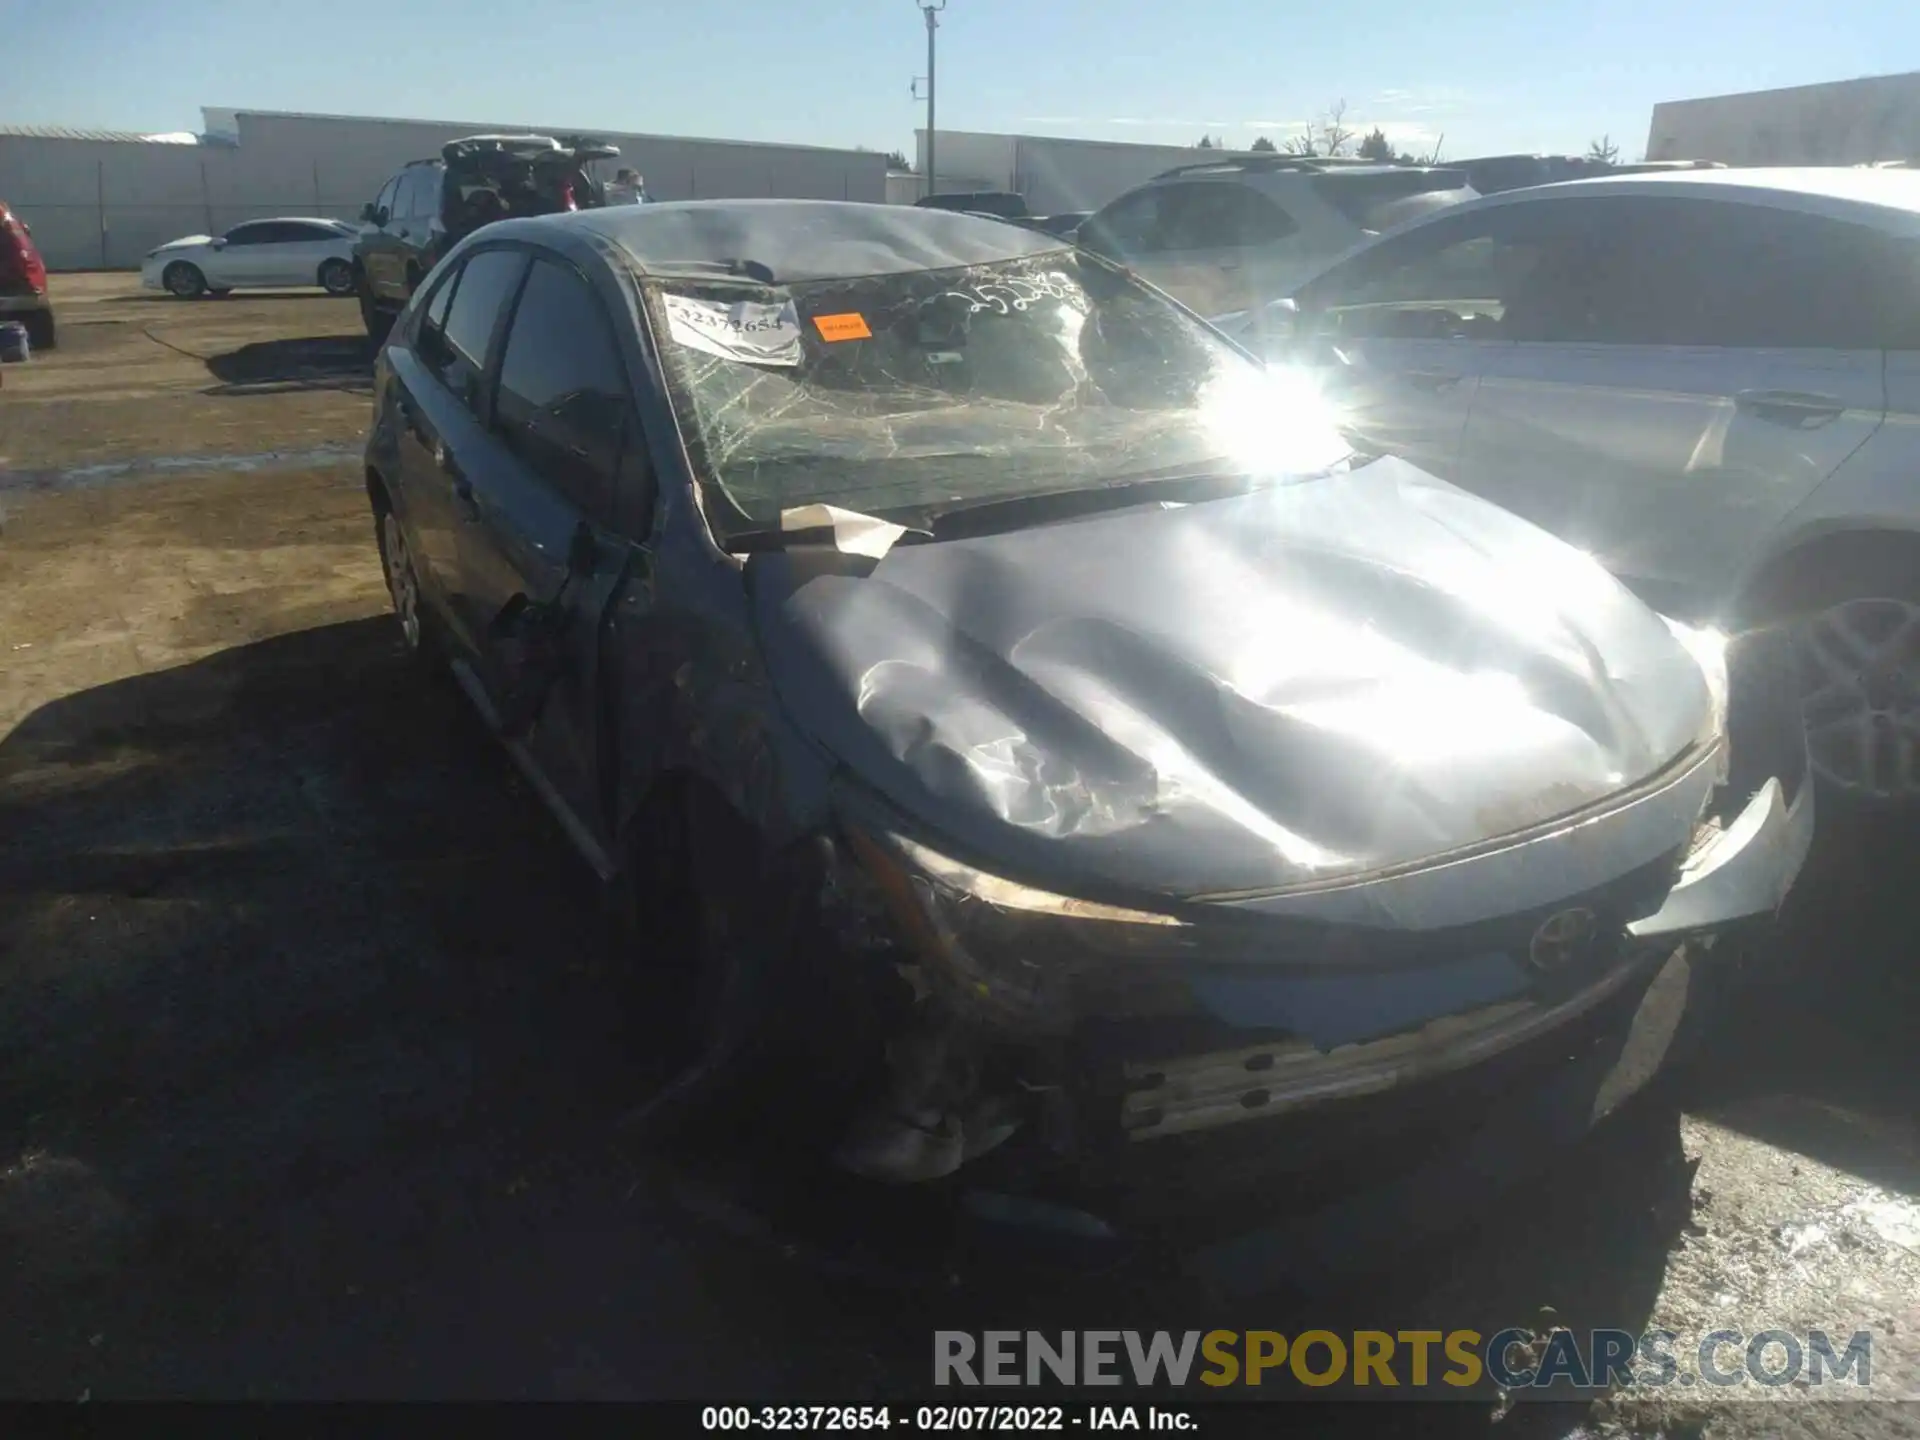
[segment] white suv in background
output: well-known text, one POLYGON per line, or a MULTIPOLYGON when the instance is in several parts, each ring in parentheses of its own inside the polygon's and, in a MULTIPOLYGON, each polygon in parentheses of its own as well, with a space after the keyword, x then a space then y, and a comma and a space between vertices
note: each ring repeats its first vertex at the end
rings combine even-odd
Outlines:
POLYGON ((1215 322, 1269 357, 1310 368, 1361 448, 1396 453, 1582 546, 1666 613, 1745 627, 1790 622, 1801 639, 1810 759, 1834 797, 1920 811, 1920 172, 1833 168, 1705 171, 1599 178, 1497 194, 1427 219, 1337 261, 1284 301, 1215 322))
POLYGON ((1177 167, 1118 197, 1084 221, 1074 237, 1080 245, 1119 262, 1205 316, 1240 309, 1290 290, 1327 261, 1371 235, 1475 196, 1460 171, 1346 160, 1247 153, 1177 167))

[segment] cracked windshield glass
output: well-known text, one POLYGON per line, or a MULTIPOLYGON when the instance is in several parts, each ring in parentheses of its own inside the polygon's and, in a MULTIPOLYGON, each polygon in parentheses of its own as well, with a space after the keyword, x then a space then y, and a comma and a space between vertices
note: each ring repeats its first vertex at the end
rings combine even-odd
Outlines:
POLYGON ((1285 477, 1322 473, 1350 452, 1308 387, 1258 367, 1206 326, 1094 257, 1057 253, 994 265, 778 287, 678 281, 655 289, 669 342, 662 348, 683 423, 691 419, 703 480, 722 502, 709 515, 721 530, 777 524, 783 510, 819 503, 915 523, 971 502, 1111 486, 1160 477, 1285 477))

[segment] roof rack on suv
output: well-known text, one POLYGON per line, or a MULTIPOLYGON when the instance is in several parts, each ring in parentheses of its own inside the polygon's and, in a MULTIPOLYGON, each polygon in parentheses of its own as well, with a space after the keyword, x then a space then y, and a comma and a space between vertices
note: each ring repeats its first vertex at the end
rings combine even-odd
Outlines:
POLYGON ((1312 172, 1338 168, 1363 166, 1384 169, 1409 168, 1395 161, 1381 161, 1357 157, 1327 157, 1248 153, 1229 157, 1180 165, 1158 173, 1152 178, 1159 179, 1178 175, 1212 171, 1221 173, 1297 171, 1312 172))

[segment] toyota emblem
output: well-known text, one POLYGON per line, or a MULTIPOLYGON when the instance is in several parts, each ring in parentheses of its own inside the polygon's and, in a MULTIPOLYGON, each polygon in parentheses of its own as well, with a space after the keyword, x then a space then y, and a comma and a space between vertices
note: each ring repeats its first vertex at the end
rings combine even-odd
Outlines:
POLYGON ((1542 922, 1532 935, 1528 951, 1528 962, 1538 971, 1550 974, 1562 971, 1581 960, 1590 948, 1597 929, 1597 915, 1586 907, 1575 907, 1555 913, 1542 922))

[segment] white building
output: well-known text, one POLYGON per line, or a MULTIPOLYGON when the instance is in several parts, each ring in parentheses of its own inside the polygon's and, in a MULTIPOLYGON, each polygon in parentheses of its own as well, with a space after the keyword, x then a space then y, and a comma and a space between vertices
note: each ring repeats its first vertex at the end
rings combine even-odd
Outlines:
MULTIPOLYGON (((1184 146, 1148 145, 1072 138, 942 130, 937 131, 935 184, 938 191, 994 190, 1020 193, 1035 214, 1096 210, 1129 189, 1174 166, 1204 161, 1216 153, 1184 146)), ((924 178, 927 158, 925 129, 916 132, 916 171, 924 178)))
POLYGON ((1734 165, 1847 165, 1889 160, 1920 161, 1920 73, 1909 73, 1663 103, 1654 108, 1647 149, 1648 159, 1706 159, 1734 165))
MULTIPOLYGON (((204 110, 206 133, 197 144, 129 133, 0 126, 0 196, 32 227, 36 242, 51 269, 135 267, 146 250, 181 235, 220 232, 246 219, 283 213, 354 218, 394 171, 410 160, 433 157, 447 140, 482 132, 577 133, 586 127, 493 121, 403 120, 209 108, 204 110)), ((602 167, 633 166, 657 199, 763 196, 884 201, 887 188, 884 154, 808 146, 684 138, 590 129, 586 132, 621 147, 621 158, 602 167)))

